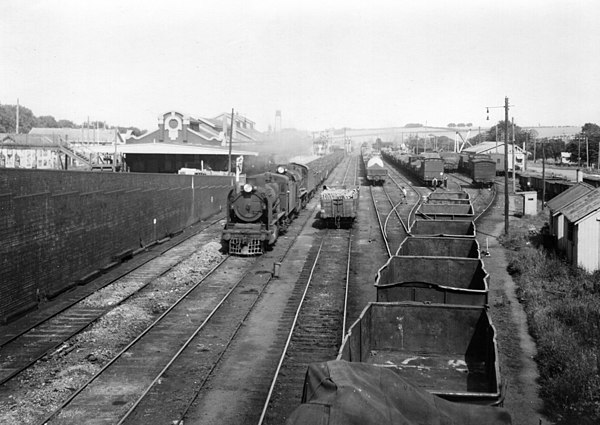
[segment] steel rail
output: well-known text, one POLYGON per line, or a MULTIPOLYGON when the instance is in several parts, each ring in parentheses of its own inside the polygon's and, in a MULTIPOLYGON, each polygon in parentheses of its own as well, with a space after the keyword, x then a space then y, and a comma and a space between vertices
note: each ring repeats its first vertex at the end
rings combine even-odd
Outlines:
POLYGON ((392 256, 391 250, 386 236, 378 209, 376 204, 375 199, 373 192, 373 187, 369 185, 371 198, 373 205, 377 218, 379 226, 388 255, 388 258, 392 256))
MULTIPOLYGON (((88 294, 82 294, 82 296, 75 299, 56 311, 48 315, 28 326, 0 344, 0 348, 1 348, 17 339, 33 329, 36 328, 54 318, 67 310, 79 302, 102 289, 112 284, 137 270, 148 263, 154 260, 158 257, 173 249, 200 233, 221 221, 224 217, 220 216, 220 218, 210 222, 208 225, 187 236, 180 241, 164 250, 156 252, 156 255, 150 257, 134 267, 133 269, 123 272, 114 278, 109 280, 104 284, 96 289, 95 291, 88 294)), ((0 384, 4 382, 3 380, 0 384)))
MULTIPOLYGON (((153 279, 148 281, 115 303, 98 310, 100 310, 96 315, 78 326, 74 326, 70 332, 62 337, 59 342, 52 344, 46 349, 31 357, 32 358, 9 374, 0 378, 0 385, 2 385, 21 373, 26 370, 51 351, 56 349, 70 339, 84 331, 90 325, 95 323, 115 308, 121 305, 136 295, 142 292, 153 283, 153 279)), ((127 272, 120 274, 120 276, 110 280, 95 291, 79 298, 54 314, 43 319, 37 322, 36 326, 30 328, 26 331, 11 339, 0 347, 1 349, 20 337, 26 337, 26 334, 35 328, 43 325, 63 313, 68 313, 67 310, 75 307, 79 303, 83 301, 97 292, 108 287, 112 284, 127 276, 132 274, 142 267, 180 245, 202 231, 193 234, 178 242, 174 245, 166 249, 159 254, 150 258, 127 272)), ((186 259, 184 257, 182 260, 170 266, 158 276, 161 276, 167 273, 186 259)), ((220 219, 201 230, 205 230, 221 220, 220 219)))
POLYGON ((304 290, 294 317, 282 354, 280 357, 266 400, 259 420, 258 425, 262 425, 270 402, 277 379, 292 338, 294 329, 298 320, 302 306, 309 288, 312 281, 312 278, 325 242, 326 238, 323 237, 311 269, 307 283, 304 290))
MULTIPOLYGON (((205 384, 211 376, 213 372, 226 352, 227 347, 230 346, 239 330, 244 322, 244 320, 240 321, 225 347, 200 384, 196 393, 190 400, 182 411, 180 417, 172 422, 175 425, 179 425, 184 423, 185 417, 200 393, 205 384)), ((310 217, 314 216, 315 212, 319 206, 316 202, 312 209, 309 217, 302 226, 300 233, 304 230, 310 221, 310 217)), ((118 425, 122 425, 135 409, 135 405, 127 412, 126 416, 119 421, 118 425)), ((279 258, 279 262, 286 258, 294 244, 290 244, 284 253, 279 258)), ((246 314, 245 319, 249 316, 252 311, 253 307, 260 299, 260 293, 246 314)), ((261 293, 267 288, 272 279, 272 276, 265 284, 262 289, 261 293)), ((151 388, 154 382, 143 395, 142 395, 136 403, 136 407, 144 396, 151 388)), ((311 272, 311 277, 314 270, 314 266, 311 272)), ((168 366, 161 373, 161 374, 167 370, 168 366)), ((319 253, 322 247, 322 242, 319 251, 319 253)), ((195 335, 189 339, 192 340, 195 335)), ((158 378, 154 381, 158 382, 158 378)))
MULTIPOLYGON (((215 314, 224 303, 228 300, 230 296, 238 287, 250 271, 250 268, 232 287, 223 297, 204 320, 173 356, 170 360, 157 375, 154 379, 137 399, 130 408, 120 420, 117 425, 122 425, 135 410, 144 398, 164 375, 171 366, 179 357, 215 314)), ((253 306, 259 301, 260 293, 241 322, 237 326, 232 336, 214 364, 210 368, 209 372, 203 380, 201 386, 202 387, 222 357, 240 328, 252 310, 253 306)), ((183 422, 183 415, 177 422, 173 421, 174 425, 183 422)), ((271 277, 261 290, 261 295, 271 279, 271 277)), ((194 398, 191 403, 196 399, 194 398)))
POLYGON ((84 390, 125 353, 145 335, 151 330, 168 314, 179 304, 193 291, 206 280, 231 257, 226 257, 217 264, 201 279, 193 285, 172 305, 164 312, 141 333, 125 347, 95 374, 91 377, 66 400, 53 412, 37 424, 46 424, 52 420, 84 390))

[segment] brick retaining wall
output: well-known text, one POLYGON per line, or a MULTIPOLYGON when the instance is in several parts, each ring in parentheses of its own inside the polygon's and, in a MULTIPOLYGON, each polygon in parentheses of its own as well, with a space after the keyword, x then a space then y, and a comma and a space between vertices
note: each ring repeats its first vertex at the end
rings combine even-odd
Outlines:
POLYGON ((208 218, 226 207, 226 196, 231 186, 231 178, 223 176, 201 176, 129 173, 102 173, 49 170, 0 169, 0 267, 0 322, 6 322, 28 310, 36 307, 38 303, 63 291, 84 277, 111 262, 114 255, 129 249, 137 249, 181 230, 200 220, 208 218))

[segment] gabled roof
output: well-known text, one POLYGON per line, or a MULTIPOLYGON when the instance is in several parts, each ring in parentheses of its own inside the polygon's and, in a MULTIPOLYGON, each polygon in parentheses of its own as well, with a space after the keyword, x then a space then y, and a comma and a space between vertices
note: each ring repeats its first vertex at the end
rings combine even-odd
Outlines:
MULTIPOLYGON (((504 142, 486 141, 470 147, 463 149, 463 152, 475 153, 479 154, 499 153, 504 153, 504 142)), ((521 153, 524 151, 518 145, 514 145, 516 153, 521 153)), ((508 152, 512 152, 513 145, 510 142, 508 145, 508 152)))
POLYGON ((547 206, 548 206, 552 215, 555 215, 561 213, 563 209, 569 205, 573 202, 585 195, 594 190, 594 187, 586 183, 581 182, 576 184, 567 190, 563 192, 547 202, 547 206))
POLYGON ((194 130, 188 127, 188 131, 206 140, 220 140, 220 138, 219 134, 205 127, 201 127, 197 130, 194 130))
POLYGON ((569 222, 577 224, 579 222, 589 215, 599 210, 600 210, 600 188, 597 188, 576 200, 562 209, 561 211, 569 222))
MULTIPOLYGON (((224 112, 226 113, 222 113, 212 119, 217 123, 223 122, 222 121, 224 115, 227 119, 229 124, 230 120, 231 122, 231 113, 229 112, 224 112)), ((235 113, 236 119, 236 121, 245 121, 253 124, 257 124, 255 122, 249 119, 245 116, 235 113)))

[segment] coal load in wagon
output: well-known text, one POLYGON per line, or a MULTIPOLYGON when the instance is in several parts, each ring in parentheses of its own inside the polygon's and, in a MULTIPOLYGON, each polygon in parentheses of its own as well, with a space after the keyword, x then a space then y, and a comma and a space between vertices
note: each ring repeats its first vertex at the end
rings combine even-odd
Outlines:
POLYGON ((476 230, 474 222, 465 220, 417 220, 410 229, 409 233, 414 236, 445 237, 469 237, 474 238, 476 230))
POLYGON ((462 306, 442 304, 430 304, 407 302, 392 303, 371 303, 364 309, 359 318, 351 327, 344 340, 337 359, 365 363, 391 369, 415 386, 448 400, 474 404, 498 405, 503 401, 495 332, 486 308, 482 306, 462 306))
POLYGON ((480 258, 479 242, 475 239, 467 238, 431 237, 413 237, 409 236, 402 242, 395 255, 406 256, 424 256, 455 257, 480 258))
POLYGON ((482 406, 451 402, 435 396, 420 388, 416 387, 391 370, 363 363, 336 361, 310 364, 306 373, 301 404, 294 410, 286 422, 287 425, 313 425, 317 424, 340 425, 383 425, 460 424, 508 425, 512 424, 510 414, 503 408, 488 406, 482 406))
POLYGON ((488 275, 481 260, 472 258, 405 256, 392 256, 378 271, 375 285, 377 293, 377 301, 382 302, 411 301, 428 302, 444 304, 475 305, 486 305, 488 300, 488 275))

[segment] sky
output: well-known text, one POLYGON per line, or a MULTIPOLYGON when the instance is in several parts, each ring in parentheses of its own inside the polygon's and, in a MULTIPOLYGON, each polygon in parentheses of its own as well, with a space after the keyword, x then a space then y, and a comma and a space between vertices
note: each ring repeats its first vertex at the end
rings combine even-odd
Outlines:
POLYGON ((467 122, 484 128, 504 119, 504 99, 510 98, 509 116, 520 126, 582 125, 587 122, 600 123, 600 4, 597 0, 458 0, 362 0, 299 0, 141 1, 119 0, 0 0, 0 104, 19 104, 30 108, 36 116, 49 115, 81 124, 88 119, 151 130, 157 129, 157 116, 173 109, 197 117, 214 117, 232 109, 256 122, 257 129, 264 131, 275 124, 275 111, 281 110, 283 127, 315 131, 331 128, 379 128, 418 123, 433 126, 467 122))

